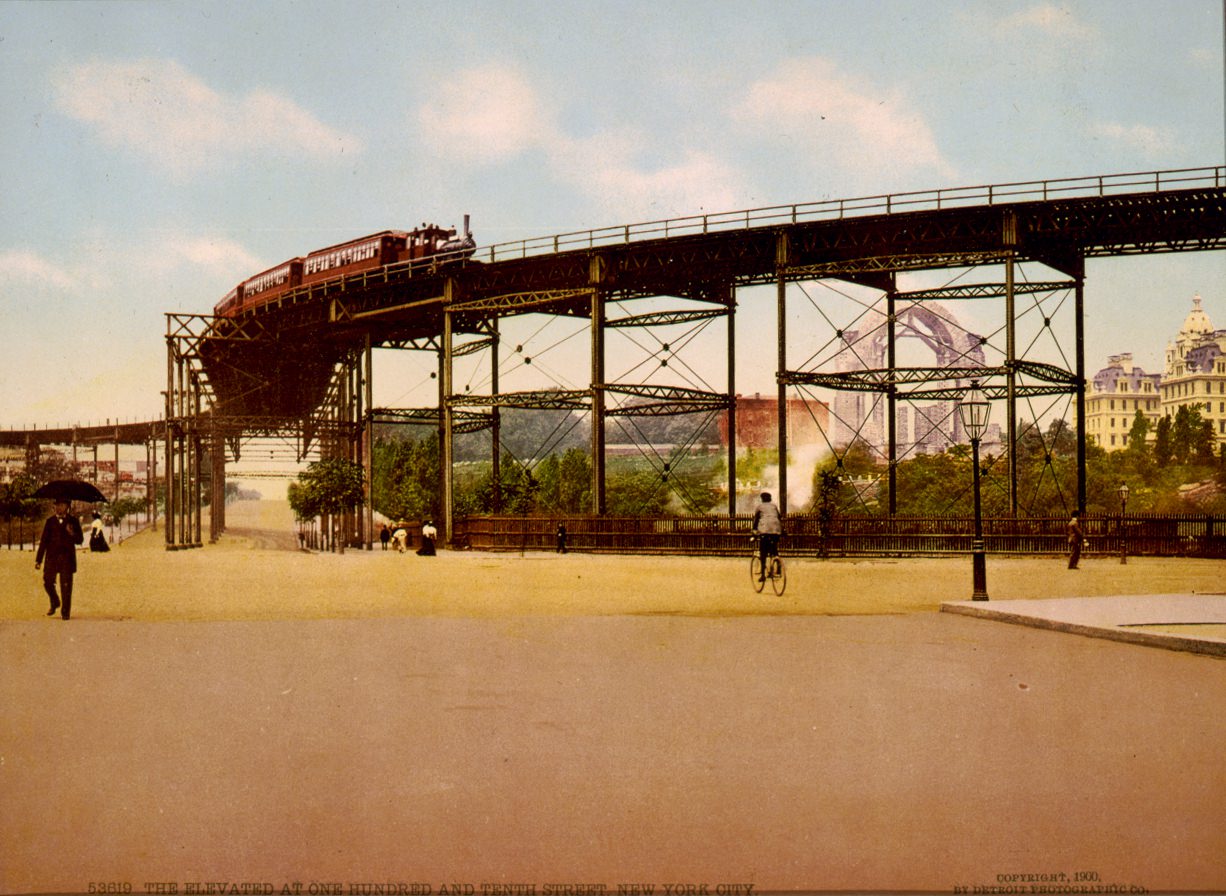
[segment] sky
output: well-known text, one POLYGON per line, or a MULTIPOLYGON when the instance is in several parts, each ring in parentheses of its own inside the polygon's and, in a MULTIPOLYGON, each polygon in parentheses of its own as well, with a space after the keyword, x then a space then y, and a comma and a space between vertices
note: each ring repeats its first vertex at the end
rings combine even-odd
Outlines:
MULTIPOLYGON (((166 312, 206 314, 236 283, 289 257, 368 233, 432 222, 457 227, 468 213, 479 245, 699 213, 936 188, 1223 165, 1226 154, 1222 0, 1031 2, 707 0, 692 2, 468 2, 54 3, 0 2, 0 428, 157 419, 166 385, 166 312)), ((1215 326, 1226 327, 1226 257, 1220 252, 1090 261, 1086 288, 1088 373, 1122 351, 1153 372, 1198 294, 1215 326)), ((575 327, 525 318, 510 335, 539 359, 532 373, 568 387, 586 387, 587 349, 575 327)), ((738 392, 773 390, 774 295, 745 291, 738 312, 738 392)), ((375 370, 376 404, 410 407, 428 403, 434 359, 380 351, 375 370)), ((690 363, 686 385, 722 386, 718 349, 690 363)), ((652 344, 610 345, 609 369, 630 373, 652 344)), ((823 286, 796 293, 803 307, 823 286)))

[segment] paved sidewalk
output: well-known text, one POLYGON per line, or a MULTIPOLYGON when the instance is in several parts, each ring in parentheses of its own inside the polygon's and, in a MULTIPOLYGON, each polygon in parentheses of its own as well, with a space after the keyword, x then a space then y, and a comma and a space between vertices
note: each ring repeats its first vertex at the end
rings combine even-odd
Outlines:
POLYGON ((942 603, 942 611, 1148 646, 1226 657, 1226 594, 1162 594, 1042 599, 1018 599, 1006 601, 958 601, 942 603))

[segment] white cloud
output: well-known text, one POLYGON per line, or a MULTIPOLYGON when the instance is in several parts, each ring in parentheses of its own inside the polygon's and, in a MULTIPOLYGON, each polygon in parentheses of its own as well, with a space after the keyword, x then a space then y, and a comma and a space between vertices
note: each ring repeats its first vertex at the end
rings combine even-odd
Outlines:
POLYGON ((178 235, 163 239, 159 252, 153 253, 167 269, 173 269, 185 264, 196 269, 224 275, 239 275, 246 271, 255 271, 265 266, 265 262, 252 254, 239 244, 229 240, 178 235))
POLYGON ((290 99, 262 89, 243 96, 228 96, 215 90, 173 60, 151 59, 127 62, 92 61, 65 68, 54 78, 56 105, 64 114, 92 126, 106 144, 142 155, 177 176, 188 175, 225 162, 260 153, 292 153, 307 158, 325 160, 363 149, 360 140, 328 127, 290 99))
POLYGON ((59 267, 36 252, 24 249, 0 251, 0 282, 16 284, 24 287, 43 286, 64 290, 74 290, 79 284, 78 278, 72 273, 59 267))
POLYGON ((1005 32, 1020 31, 1035 31, 1062 40, 1088 41, 1097 37, 1098 33, 1094 27, 1082 22, 1068 9, 1049 3, 1044 3, 1029 8, 1004 18, 1000 23, 1000 29, 1005 32))
POLYGON ((491 64, 462 72, 439 86, 432 99, 420 108, 418 118, 425 139, 432 150, 444 157, 479 163, 498 163, 509 159, 533 147, 548 143, 553 139, 554 128, 535 91, 524 75, 512 67, 491 64))
POLYGON ((1139 152, 1149 159, 1161 160, 1170 158, 1179 148, 1178 143, 1171 131, 1166 128, 1158 128, 1145 125, 1125 125, 1113 122, 1101 122, 1091 126, 1090 131, 1092 136, 1120 144, 1132 151, 1139 152))
POLYGON ((604 213, 612 215, 629 214, 639 218, 663 218, 709 211, 725 211, 736 207, 743 195, 740 176, 729 164, 710 152, 690 149, 682 152, 678 160, 653 168, 635 162, 648 150, 650 143, 646 138, 630 133, 606 133, 591 138, 560 141, 550 149, 550 158, 561 178, 587 191, 605 207, 604 213))
POLYGON ((641 162, 656 146, 645 135, 631 130, 607 130, 583 138, 566 133, 526 75, 514 67, 492 64, 463 71, 435 90, 433 98, 421 107, 416 118, 429 149, 441 157, 476 164, 499 164, 531 151, 540 152, 558 178, 595 202, 596 213, 620 220, 625 215, 642 219, 687 214, 703 208, 721 210, 729 208, 740 180, 735 171, 710 152, 681 149, 673 159, 655 166, 641 162))
POLYGON ((910 107, 907 96, 900 90, 878 91, 840 72, 831 61, 814 57, 786 60, 770 76, 751 83, 740 100, 731 109, 731 118, 748 131, 770 133, 776 142, 790 142, 817 167, 834 165, 856 172, 873 173, 873 181, 882 182, 882 170, 912 175, 920 171, 946 179, 954 177, 954 170, 941 153, 933 131, 920 113, 910 107))

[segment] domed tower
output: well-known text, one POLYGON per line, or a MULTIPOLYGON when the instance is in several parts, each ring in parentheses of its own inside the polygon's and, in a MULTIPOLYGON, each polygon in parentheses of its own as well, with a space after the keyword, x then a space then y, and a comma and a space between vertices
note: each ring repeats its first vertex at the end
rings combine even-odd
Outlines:
POLYGON ((1202 304, 1202 297, 1197 294, 1178 334, 1167 346, 1165 368, 1161 386, 1162 413, 1173 417, 1181 406, 1190 406, 1212 425, 1218 443, 1226 441, 1226 330, 1215 330, 1202 304))

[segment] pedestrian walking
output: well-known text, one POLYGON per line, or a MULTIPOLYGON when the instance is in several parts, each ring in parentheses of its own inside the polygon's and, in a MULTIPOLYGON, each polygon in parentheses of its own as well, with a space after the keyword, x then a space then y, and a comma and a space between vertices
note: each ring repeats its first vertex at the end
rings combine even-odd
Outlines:
POLYGON ((44 588, 50 600, 50 608, 46 615, 53 616, 59 608, 63 621, 70 618, 74 575, 76 570, 76 547, 84 542, 84 535, 78 518, 70 513, 67 499, 57 498, 54 503, 54 513, 46 520, 36 552, 35 569, 42 569, 44 588), (59 578, 59 595, 56 591, 56 578, 59 578))
POLYGON ((567 553, 567 530, 565 524, 559 523, 556 532, 556 552, 563 554, 567 553))
POLYGON ((1067 537, 1069 549, 1068 569, 1077 569, 1084 539, 1084 531, 1081 524, 1079 511, 1074 510, 1067 525, 1067 537))
POLYGON ((388 545, 391 538, 391 533, 386 523, 381 525, 380 536, 380 541, 382 546, 382 550, 386 551, 388 549, 388 545))
POLYGON ((392 533, 392 537, 397 553, 404 553, 406 549, 408 537, 406 525, 403 521, 398 524, 396 530, 392 533))
POLYGON ((89 548, 91 552, 105 552, 109 551, 109 547, 107 543, 103 529, 103 523, 100 515, 96 510, 93 514, 93 520, 91 524, 91 531, 89 539, 89 548))
POLYGON ((416 553, 422 556, 436 556, 435 541, 437 538, 437 530, 431 520, 426 520, 421 531, 421 545, 416 553))

